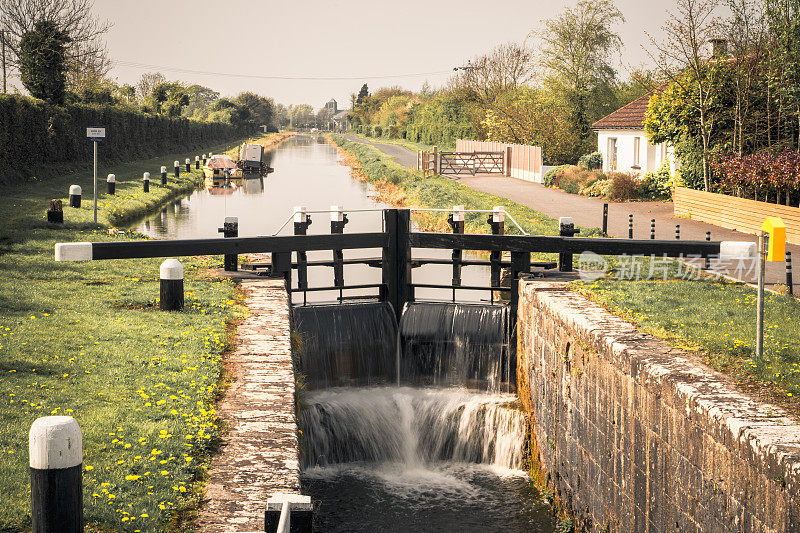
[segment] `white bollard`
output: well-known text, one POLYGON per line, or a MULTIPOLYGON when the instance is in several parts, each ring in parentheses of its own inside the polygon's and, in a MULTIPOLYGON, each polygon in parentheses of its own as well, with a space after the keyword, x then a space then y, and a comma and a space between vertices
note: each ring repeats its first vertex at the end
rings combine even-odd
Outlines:
POLYGON ((160 265, 160 297, 159 306, 161 310, 168 311, 179 311, 184 309, 184 276, 183 267, 180 261, 176 259, 167 259, 160 265))
POLYGON ((150 173, 148 172, 144 172, 143 175, 143 192, 149 192, 150 186, 150 173))
POLYGON ((71 185, 69 189, 69 207, 81 208, 82 188, 78 185, 71 185))
POLYGON ((456 205, 458 206, 453 206, 453 212, 452 214, 454 222, 464 222, 465 218, 465 206, 461 205, 456 205))
POLYGON ((115 194, 115 174, 108 174, 107 179, 107 192, 110 196, 115 194))
POLYGON ((29 440, 30 475, 31 483, 31 513, 33 533, 78 533, 83 531, 82 470, 82 437, 80 428, 74 418, 66 416, 49 416, 36 419, 30 429, 29 440))
POLYGON ((180 169, 180 163, 177 159, 175 162, 174 160, 174 176, 175 178, 179 177, 180 169))
POLYGON ((164 186, 167 184, 167 167, 165 166, 161 166, 161 185, 164 186))
POLYGON ((503 206, 494 206, 492 212, 492 222, 498 223, 499 222, 504 222, 504 215, 505 211, 503 206))
POLYGON ((195 168, 198 169, 200 168, 200 156, 195 156, 195 168))
POLYGON ((190 159, 188 158, 185 159, 186 171, 187 173, 191 171, 191 166, 190 159))

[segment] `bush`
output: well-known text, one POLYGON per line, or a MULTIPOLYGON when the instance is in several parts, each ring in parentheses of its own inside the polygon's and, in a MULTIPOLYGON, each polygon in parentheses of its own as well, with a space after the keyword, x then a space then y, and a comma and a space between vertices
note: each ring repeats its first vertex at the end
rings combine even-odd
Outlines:
POLYGON ((640 190, 640 183, 635 175, 617 172, 608 173, 608 178, 610 181, 610 185, 608 188, 607 199, 614 201, 623 201, 638 197, 640 190))
POLYGON ((649 172, 645 174, 640 184, 641 194, 644 198, 660 200, 663 199, 669 199, 671 196, 672 180, 670 174, 669 161, 664 161, 661 167, 656 172, 649 172))
POLYGON ((381 126, 377 125, 372 127, 372 136, 375 137, 380 137, 382 136, 383 130, 381 126))
POLYGON ((592 153, 581 156, 579 160, 579 165, 591 170, 594 169, 601 169, 603 165, 603 157, 601 152, 596 151, 592 153))
POLYGON ((180 118, 147 115, 136 111, 110 106, 78 104, 56 106, 34 98, 12 95, 0 95, 0 182, 9 183, 38 170, 43 165, 63 163, 76 163, 83 165, 90 161, 91 145, 86 139, 86 127, 106 126, 107 136, 99 149, 103 163, 150 157, 172 151, 193 149, 224 142, 243 136, 251 132, 223 123, 209 123, 180 118))
POLYGON ((554 186, 559 175, 562 171, 572 165, 561 165, 553 168, 549 170, 544 174, 543 179, 543 184, 548 187, 554 186))

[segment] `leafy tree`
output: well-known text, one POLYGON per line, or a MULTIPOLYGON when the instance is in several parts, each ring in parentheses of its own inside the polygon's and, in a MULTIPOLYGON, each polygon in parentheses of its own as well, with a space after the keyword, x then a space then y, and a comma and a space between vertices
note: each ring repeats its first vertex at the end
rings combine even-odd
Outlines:
POLYGON ((167 81, 165 76, 159 72, 142 74, 136 86, 137 97, 140 103, 144 104, 146 99, 151 96, 156 86, 167 81))
POLYGON ((181 83, 177 82, 162 82, 154 87, 151 94, 146 100, 146 107, 157 114, 161 114, 172 117, 177 117, 181 116, 182 109, 190 103, 189 96, 181 83))
POLYGON ((205 86, 194 84, 185 88, 185 92, 189 97, 189 103, 182 111, 183 116, 200 120, 206 120, 211 112, 211 107, 214 103, 220 97, 219 93, 205 86))
POLYGON ((235 102, 248 110, 253 127, 258 127, 266 124, 269 128, 273 123, 274 119, 274 103, 272 99, 266 98, 250 92, 243 92, 236 97, 235 102))
POLYGON ((362 86, 357 96, 355 103, 356 106, 361 105, 369 96, 368 86, 365 82, 362 86))
POLYGON ((545 30, 543 34, 542 63, 549 73, 548 85, 551 90, 562 94, 562 99, 568 106, 577 133, 588 149, 594 142, 589 142, 592 135, 590 128, 591 123, 602 116, 603 109, 598 103, 609 97, 616 73, 610 62, 611 55, 621 47, 621 39, 612 27, 626 20, 611 0, 580 0, 574 8, 568 8, 558 16, 545 22, 545 30))
POLYGON ((70 39, 66 33, 60 30, 54 22, 44 20, 37 23, 32 31, 25 33, 19 43, 19 65, 21 81, 32 96, 62 105, 64 101, 66 83, 65 70, 66 52, 65 48, 70 39))

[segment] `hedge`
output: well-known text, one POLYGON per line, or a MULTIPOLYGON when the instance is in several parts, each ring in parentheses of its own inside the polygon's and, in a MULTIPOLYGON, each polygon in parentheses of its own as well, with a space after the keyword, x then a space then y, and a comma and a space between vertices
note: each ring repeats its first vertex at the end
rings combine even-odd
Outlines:
POLYGON ((76 163, 78 167, 90 164, 92 147, 86 136, 86 128, 93 126, 105 127, 107 136, 98 149, 104 161, 111 162, 152 157, 162 153, 186 150, 228 141, 248 133, 227 124, 199 122, 187 119, 148 115, 135 111, 110 106, 75 104, 61 107, 33 98, 15 95, 0 95, 0 182, 8 183, 26 178, 47 164, 76 163))

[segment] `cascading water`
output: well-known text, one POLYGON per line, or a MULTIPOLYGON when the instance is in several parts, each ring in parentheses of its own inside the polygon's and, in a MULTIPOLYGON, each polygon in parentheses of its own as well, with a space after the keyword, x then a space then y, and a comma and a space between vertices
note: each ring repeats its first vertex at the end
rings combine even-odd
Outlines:
POLYGON ((400 323, 400 362, 402 383, 445 386, 464 386, 483 390, 498 391, 504 384, 506 389, 513 388, 514 369, 508 356, 508 313, 506 305, 494 305, 458 303, 412 303, 407 306, 400 323))
POLYGON ((299 419, 304 489, 318 504, 316 528, 328 532, 512 532, 556 530, 548 507, 528 481, 524 468, 527 421, 515 395, 496 392, 514 376, 508 357, 507 311, 503 306, 443 303, 411 303, 406 309, 395 337, 378 314, 392 310, 373 303, 362 312, 336 306, 295 309, 295 323, 302 322, 303 337, 317 339, 302 345, 301 366, 312 372, 307 378, 315 389, 303 395, 299 419), (383 386, 322 388, 330 384, 380 382, 379 369, 383 370, 383 386), (379 360, 370 372, 352 372, 353 367, 365 368, 361 360, 379 360), (395 355, 403 386, 387 386, 396 380, 395 355), (330 330, 335 326, 347 329, 336 333, 330 330))
POLYGON ((391 307, 388 303, 369 302, 371 303, 319 305, 293 308, 293 323, 295 332, 300 336, 300 372, 304 376, 307 387, 311 389, 349 385, 369 385, 396 382, 396 348, 397 324, 391 307))
POLYGON ((332 389, 313 393, 306 402, 300 416, 302 435, 303 463, 305 467, 354 462, 395 463, 410 468, 418 468, 422 465, 444 461, 486 464, 509 469, 522 469, 524 456, 523 449, 527 424, 523 413, 515 408, 515 396, 476 393, 462 389, 419 389, 403 387, 377 387, 364 389, 332 389))

